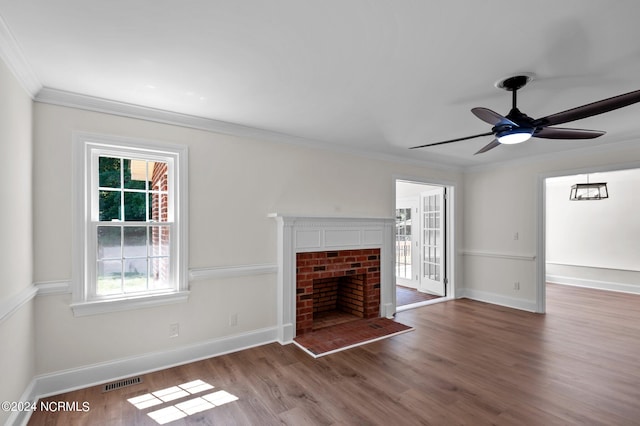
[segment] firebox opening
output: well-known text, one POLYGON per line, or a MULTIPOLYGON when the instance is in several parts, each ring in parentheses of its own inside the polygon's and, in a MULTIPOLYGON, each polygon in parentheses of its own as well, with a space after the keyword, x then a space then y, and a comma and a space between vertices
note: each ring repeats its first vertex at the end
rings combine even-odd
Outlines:
POLYGON ((354 320, 360 319, 365 317, 365 288, 366 274, 360 274, 358 275, 349 275, 338 277, 325 278, 313 280, 313 330, 354 320))
MULTIPOLYGON (((326 316, 325 312, 339 312, 342 316, 344 311, 355 319, 363 318, 365 319, 374 318, 380 315, 380 248, 366 249, 314 252, 301 252, 296 254, 296 335, 298 336, 314 330, 314 312, 320 312, 316 316, 326 316), (337 287, 344 287, 352 290, 335 292, 335 309, 332 302, 328 303, 324 299, 318 311, 314 307, 314 281, 322 284, 330 289, 334 284, 326 284, 335 279, 339 279, 337 287), (361 299, 362 309, 360 303, 354 295, 362 294, 361 299), (350 298, 341 297, 350 292, 350 298)), ((323 296, 331 301, 331 295, 323 296)))

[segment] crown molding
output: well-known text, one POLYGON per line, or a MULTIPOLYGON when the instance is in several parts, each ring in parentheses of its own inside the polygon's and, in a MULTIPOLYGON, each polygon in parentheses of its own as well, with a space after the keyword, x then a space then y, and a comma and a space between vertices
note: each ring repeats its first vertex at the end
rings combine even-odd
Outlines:
POLYGON ((417 160, 397 155, 351 148, 341 145, 259 128, 197 116, 179 113, 75 93, 47 87, 42 87, 33 100, 37 102, 103 113, 171 125, 240 137, 244 137, 260 139, 278 143, 283 143, 348 154, 377 160, 397 162, 435 169, 456 172, 462 171, 460 167, 422 160, 417 160))
POLYGON ((32 99, 35 98, 36 94, 41 90, 42 86, 37 76, 28 63, 18 43, 1 15, 0 17, 0 56, 19 83, 32 99))

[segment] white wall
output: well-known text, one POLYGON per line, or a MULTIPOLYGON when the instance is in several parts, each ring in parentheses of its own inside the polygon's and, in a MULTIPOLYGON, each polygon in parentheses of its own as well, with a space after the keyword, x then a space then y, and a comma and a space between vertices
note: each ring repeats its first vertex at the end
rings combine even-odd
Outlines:
MULTIPOLYGON (((600 148, 586 149, 581 151, 475 169, 465 173, 464 186, 464 260, 465 294, 473 298, 534 311, 537 309, 537 277, 539 270, 536 258, 538 251, 537 244, 541 221, 541 186, 545 177, 570 174, 577 170, 615 169, 627 164, 640 163, 640 151, 636 140, 600 148), (517 281, 520 289, 514 288, 517 281)), ((505 146, 498 149, 518 149, 518 146, 505 146)))
POLYGON ((396 185, 396 199, 407 199, 409 198, 418 199, 421 193, 429 190, 437 188, 436 186, 430 186, 426 184, 412 182, 402 181, 398 181, 396 185))
MULTIPOLYGON (((190 269, 276 264, 276 221, 266 216, 273 212, 295 214, 394 217, 393 187, 395 175, 460 183, 461 176, 453 172, 435 171, 405 164, 362 158, 346 154, 231 136, 62 107, 36 103, 35 109, 34 193, 35 215, 35 280, 41 284, 71 279, 71 143, 74 130, 186 144, 189 148, 190 269)), ((38 374, 43 374, 152 353, 157 353, 276 326, 276 275, 272 274, 198 280, 191 283, 192 293, 187 303, 123 312, 76 318, 70 313, 70 294, 55 294, 37 297, 36 318, 38 353, 36 360, 38 374), (180 337, 168 339, 168 324, 180 322, 180 337), (238 313, 238 326, 229 326, 230 313, 238 313)))
POLYGON ((546 191, 546 243, 547 280, 554 282, 581 285, 627 291, 640 292, 640 215, 637 210, 640 205, 640 169, 633 169, 589 174, 589 182, 608 182, 609 199, 594 201, 569 201, 569 191, 572 184, 587 182, 587 174, 551 178, 547 180, 546 191))
MULTIPOLYGON (((0 61, 0 199, 2 204, 0 211, 0 298, 0 401, 16 401, 30 382, 34 373, 34 339, 33 302, 30 298, 32 282, 33 258, 31 202, 32 182, 32 146, 31 142, 32 116, 32 101, 13 77, 3 62, 0 61)), ((4 423, 10 413, 0 410, 0 423, 4 423)))

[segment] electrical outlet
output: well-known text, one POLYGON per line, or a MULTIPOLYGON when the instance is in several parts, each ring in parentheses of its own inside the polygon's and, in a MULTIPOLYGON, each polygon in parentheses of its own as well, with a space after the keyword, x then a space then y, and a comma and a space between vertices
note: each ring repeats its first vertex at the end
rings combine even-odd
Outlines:
POLYGON ((517 232, 515 232, 513 236, 514 241, 515 240, 519 240, 519 233, 517 232))
POLYGON ((179 325, 178 323, 174 323, 169 325, 169 337, 171 338, 178 337, 179 335, 179 325))
POLYGON ((520 290, 520 283, 516 281, 515 283, 514 281, 514 287, 513 285, 514 290, 520 290))
POLYGON ((230 314, 229 319, 229 326, 237 326, 238 322, 238 317, 237 313, 232 313, 234 314, 230 314))

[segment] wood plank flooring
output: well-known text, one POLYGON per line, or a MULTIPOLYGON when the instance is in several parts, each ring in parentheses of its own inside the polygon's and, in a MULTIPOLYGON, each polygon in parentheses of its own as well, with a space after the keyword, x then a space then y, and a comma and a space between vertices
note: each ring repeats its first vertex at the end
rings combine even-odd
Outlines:
POLYGON ((170 423, 176 425, 486 425, 640 425, 640 296, 554 285, 549 285, 547 291, 547 315, 539 315, 464 299, 431 305, 399 313, 396 320, 414 327, 415 331, 314 360, 293 345, 272 344, 144 375, 142 384, 104 393, 97 387, 48 398, 57 401, 89 401, 91 409, 85 413, 34 413, 29 425, 156 425, 147 413, 183 400, 141 410, 126 402, 128 398, 199 379, 234 395, 239 399, 170 423))
POLYGON ((429 300, 440 298, 440 296, 420 292, 415 289, 398 285, 396 287, 396 300, 397 306, 403 306, 415 303, 423 302, 429 300))

